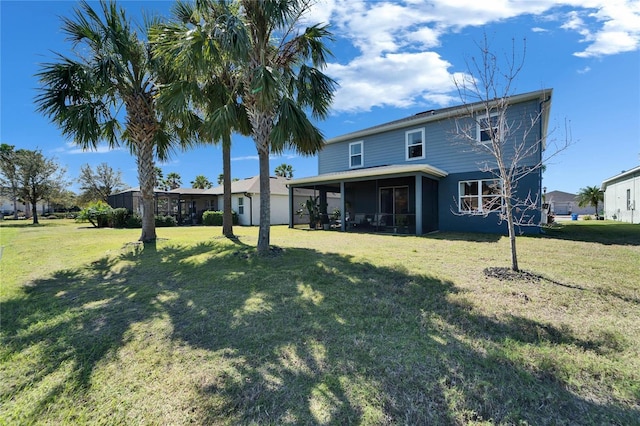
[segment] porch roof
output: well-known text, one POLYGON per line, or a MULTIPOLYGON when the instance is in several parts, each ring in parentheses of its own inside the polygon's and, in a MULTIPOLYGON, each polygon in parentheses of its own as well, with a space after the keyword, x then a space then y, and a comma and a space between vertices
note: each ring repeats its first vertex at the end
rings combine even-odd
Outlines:
POLYGON ((348 180, 360 180, 368 178, 383 177, 389 177, 393 175, 405 175, 421 173, 440 178, 448 176, 447 172, 427 164, 412 164, 408 165, 393 165, 365 168, 325 174, 316 176, 296 179, 290 181, 288 186, 298 186, 319 183, 325 183, 338 182, 348 180))

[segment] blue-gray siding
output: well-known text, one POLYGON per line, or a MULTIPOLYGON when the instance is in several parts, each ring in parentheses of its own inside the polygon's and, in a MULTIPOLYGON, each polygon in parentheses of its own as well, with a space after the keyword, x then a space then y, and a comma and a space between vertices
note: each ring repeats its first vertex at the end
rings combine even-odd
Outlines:
MULTIPOLYGON (((458 213, 458 185, 460 181, 496 178, 492 173, 474 172, 451 174, 439 181, 439 231, 499 233, 507 234, 507 221, 500 221, 499 212, 491 212, 487 216, 462 214, 458 213)), ((540 172, 535 172, 521 179, 518 183, 517 198, 526 199, 530 190, 533 198, 540 191, 540 172)), ((538 210, 529 212, 527 219, 531 219, 531 223, 537 226, 518 226, 515 232, 529 234, 540 233, 538 225, 541 219, 540 212, 540 203, 538 203, 538 210)))
MULTIPOLYGON (((489 154, 476 151, 469 142, 462 140, 456 134, 456 119, 444 119, 420 125, 409 125, 405 128, 376 134, 361 138, 326 145, 318 156, 318 172, 322 174, 349 170, 349 143, 363 140, 363 167, 406 164, 428 164, 450 173, 459 173, 478 170, 488 163, 490 168, 495 162, 489 154), (406 161, 405 132, 425 128, 426 147, 424 159, 406 161)), ((531 101, 509 107, 507 122, 513 124, 510 142, 506 146, 512 148, 505 153, 513 156, 513 147, 522 141, 526 130, 530 130, 531 117, 539 113, 539 102, 531 101)), ((528 144, 535 144, 540 138, 539 126, 536 125, 528 136, 528 144)), ((523 161, 521 165, 537 164, 541 159, 539 150, 523 161)), ((461 119, 458 124, 464 125, 465 121, 461 119)))

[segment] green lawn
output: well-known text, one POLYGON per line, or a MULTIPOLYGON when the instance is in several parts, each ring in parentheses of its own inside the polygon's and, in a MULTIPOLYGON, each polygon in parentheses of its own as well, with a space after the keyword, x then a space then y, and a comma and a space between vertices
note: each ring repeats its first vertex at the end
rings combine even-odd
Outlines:
POLYGON ((238 240, 222 239, 219 227, 158 228, 158 244, 143 248, 135 242, 140 230, 93 229, 70 221, 42 220, 40 227, 13 221, 1 222, 0 367, 0 424, 370 424, 640 424, 640 227, 599 220, 566 223, 543 236, 518 238, 520 266, 543 279, 507 281, 484 277, 484 268, 510 265, 508 239, 491 235, 440 233, 420 238, 272 228, 273 255, 264 259, 254 255, 258 228, 235 227, 238 240))

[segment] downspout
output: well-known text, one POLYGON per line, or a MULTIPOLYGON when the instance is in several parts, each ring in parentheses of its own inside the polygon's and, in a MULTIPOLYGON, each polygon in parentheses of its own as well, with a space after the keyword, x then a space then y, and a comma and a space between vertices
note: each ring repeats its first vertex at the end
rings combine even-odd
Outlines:
POLYGON ((252 198, 251 194, 248 193, 244 193, 244 197, 245 195, 249 200, 250 219, 250 226, 253 226, 252 218, 253 218, 252 199, 252 198))

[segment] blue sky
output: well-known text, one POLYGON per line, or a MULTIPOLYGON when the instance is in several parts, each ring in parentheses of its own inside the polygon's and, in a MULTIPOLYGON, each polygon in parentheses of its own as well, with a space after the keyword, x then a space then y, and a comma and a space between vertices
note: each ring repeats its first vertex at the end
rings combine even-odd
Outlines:
MULTIPOLYGON (((467 72, 467 59, 478 54, 477 44, 487 34, 494 52, 510 54, 513 39, 518 53, 526 40, 525 66, 515 85, 518 93, 553 87, 550 129, 555 129, 549 137, 562 143, 568 136, 564 124, 569 123, 572 145, 551 160, 544 175, 543 185, 552 190, 576 192, 583 186, 599 185, 603 180, 640 164, 640 0, 494 0, 490 2, 471 0, 416 0, 398 1, 320 0, 307 18, 309 22, 329 22, 336 38, 330 47, 334 54, 326 72, 340 83, 330 118, 318 124, 325 136, 329 138, 414 114, 421 111, 459 104, 452 79, 467 72)), ((126 184, 137 186, 135 162, 126 150, 83 152, 62 136, 57 127, 35 111, 33 100, 37 93, 38 81, 34 76, 42 63, 52 60, 54 52, 66 53, 70 47, 60 30, 60 16, 69 16, 77 3, 72 1, 0 1, 1 35, 1 94, 0 141, 20 148, 39 149, 65 166, 70 179, 76 179, 81 165, 106 163, 121 171, 126 184)), ((200 173, 215 181, 222 171, 221 148, 210 146, 175 155, 169 162, 159 165, 164 173, 178 172, 185 187, 200 173)), ((258 163, 254 144, 249 138, 233 137, 232 177, 243 178, 258 175, 258 163)), ((317 158, 288 153, 271 160, 271 169, 284 162, 293 165, 295 178, 317 175, 317 158)), ((120 1, 132 18, 140 21, 141 11, 168 15, 172 1, 120 1)))

